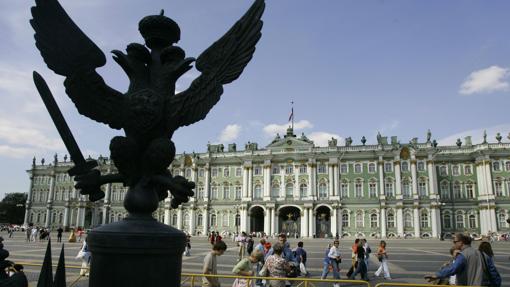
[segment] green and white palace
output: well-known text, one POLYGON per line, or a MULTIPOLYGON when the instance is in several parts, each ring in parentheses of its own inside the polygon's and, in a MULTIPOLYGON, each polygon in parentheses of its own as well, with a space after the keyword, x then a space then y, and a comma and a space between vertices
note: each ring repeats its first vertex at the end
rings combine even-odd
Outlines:
MULTIPOLYGON (((345 236, 386 237, 437 237, 459 231, 478 235, 493 232, 501 233, 510 231, 506 220, 509 216, 510 204, 510 143, 501 143, 501 135, 497 142, 473 144, 469 136, 453 146, 439 146, 427 136, 427 142, 419 142, 415 138, 408 144, 400 144, 396 137, 387 138, 378 135, 378 145, 354 145, 349 137, 344 146, 339 146, 336 139, 330 139, 328 147, 318 147, 304 136, 295 136, 290 127, 285 136, 278 136, 263 149, 255 143, 248 143, 243 150, 238 150, 235 145, 207 145, 207 152, 177 155, 170 168, 174 175, 181 175, 196 183, 195 197, 177 209, 171 209, 169 199, 162 201, 153 216, 158 220, 194 235, 202 235, 211 231, 228 232, 257 232, 271 234, 283 232, 303 237, 345 236)), ((127 188, 118 183, 103 186, 106 195, 103 200, 93 203, 73 188, 73 180, 65 173, 73 164, 65 159, 60 161, 55 157, 52 164, 33 164, 29 171, 30 185, 25 222, 48 227, 91 227, 121 220, 127 214, 122 204, 127 188)), ((115 172, 115 167, 108 158, 99 157, 99 168, 102 174, 115 172)))

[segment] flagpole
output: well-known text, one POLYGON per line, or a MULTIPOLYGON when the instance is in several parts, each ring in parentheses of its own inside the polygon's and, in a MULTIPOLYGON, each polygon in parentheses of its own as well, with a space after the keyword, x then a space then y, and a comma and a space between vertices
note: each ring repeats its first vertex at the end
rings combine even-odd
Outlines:
POLYGON ((295 102, 291 101, 291 106, 292 104, 291 111, 292 118, 291 121, 292 119, 291 125, 293 131, 294 125, 294 118, 293 107, 293 103, 295 102))

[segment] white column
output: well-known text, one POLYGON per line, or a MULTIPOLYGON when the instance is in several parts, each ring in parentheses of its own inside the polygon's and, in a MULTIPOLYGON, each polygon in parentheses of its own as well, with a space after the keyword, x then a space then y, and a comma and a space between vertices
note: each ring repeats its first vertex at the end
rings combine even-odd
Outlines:
POLYGON ((46 213, 46 218, 45 227, 48 228, 52 224, 51 219, 51 215, 53 207, 53 201, 55 185, 55 174, 52 173, 50 180, 50 185, 49 192, 47 200, 46 213))
POLYGON ((341 208, 337 211, 337 229, 340 238, 342 238, 343 230, 343 228, 342 223, 343 225, 342 218, 342 214, 343 212, 341 208))
POLYGON ((299 184, 300 186, 299 179, 299 165, 296 164, 294 167, 294 192, 293 196, 295 200, 299 200, 300 199, 299 184))
POLYGON ((194 196, 190 198, 190 202, 195 202, 197 199, 197 194, 198 176, 198 172, 197 165, 195 164, 193 164, 191 170, 191 181, 195 183, 195 188, 192 190, 196 193, 195 194, 194 196))
POLYGON ((429 159, 427 162, 428 171, 429 183, 429 194, 431 195, 435 195, 437 192, 437 174, 435 166, 430 156, 429 155, 429 159))
POLYGON ((170 201, 170 199, 168 196, 164 201, 164 224, 169 225, 171 225, 170 201))
POLYGON ((301 227, 304 229, 305 233, 304 232, 304 237, 309 237, 309 209, 305 207, 304 210, 304 225, 301 227))
POLYGON ((308 220, 306 216, 305 215, 305 211, 304 213, 305 208, 303 208, 303 210, 300 214, 300 235, 302 238, 306 237, 306 234, 307 232, 305 228, 307 220, 308 220))
POLYGON ((401 199, 402 198, 401 185, 401 174, 400 161, 398 160, 394 162, 395 176, 395 185, 396 197, 397 199, 401 199))
POLYGON ((202 216, 203 216, 202 220, 203 220, 202 224, 203 228, 202 233, 204 236, 207 236, 209 229, 208 231, 209 221, 207 207, 203 207, 205 208, 202 211, 202 216))
POLYGON ((270 218, 271 220, 271 215, 270 208, 266 208, 266 210, 264 212, 264 233, 269 234, 270 234, 270 227, 271 223, 270 218))
POLYGON ((414 237, 416 238, 420 238, 420 224, 419 215, 419 211, 417 207, 416 206, 413 210, 414 229, 414 237))
POLYGON ((412 192, 413 198, 415 198, 416 199, 418 195, 417 188, 417 175, 416 160, 411 160, 411 167, 412 185, 412 192))
POLYGON ((241 210, 241 223, 239 233, 240 231, 240 233, 244 231, 245 233, 247 230, 247 210, 243 207, 241 210))
POLYGON ((24 225, 26 228, 30 222, 29 221, 29 216, 31 212, 31 203, 33 200, 33 195, 34 177, 33 173, 34 165, 30 174, 29 178, 30 180, 30 184, 27 199, 25 205, 24 225))
POLYGON ((386 237, 386 212, 385 208, 381 208, 380 210, 381 230, 381 237, 384 238, 386 237))
POLYGON ((178 209, 177 216, 177 226, 176 228, 180 230, 182 230, 183 223, 182 220, 182 215, 183 211, 181 205, 178 209))
POLYGON ((308 164, 309 170, 309 189, 308 187, 309 193, 309 199, 314 200, 316 199, 316 163, 313 161, 309 161, 309 166, 308 164))
POLYGON ((310 208, 309 213, 309 233, 312 238, 315 233, 315 213, 313 209, 314 208, 310 208))
POLYGON ((209 201, 210 195, 210 189, 211 184, 210 179, 211 179, 210 172, 210 167, 209 163, 205 163, 207 164, 204 167, 204 201, 207 202, 209 201))
POLYGON ((437 222, 439 217, 438 216, 437 208, 433 207, 431 208, 432 228, 432 237, 434 238, 438 238, 438 229, 437 222))
POLYGON ((280 183, 281 181, 280 190, 280 198, 283 199, 286 197, 286 186, 285 177, 284 172, 285 174, 285 169, 281 169, 280 174, 280 183))
POLYGON ((106 190, 105 195, 103 202, 103 218, 101 219, 101 223, 103 224, 107 224, 108 222, 110 207, 111 199, 112 183, 108 183, 106 186, 106 190))
POLYGON ((195 233, 195 209, 192 205, 190 208, 190 214, 189 221, 190 219, 189 226, 189 231, 188 231, 190 235, 194 235, 195 233))
POLYGON ((338 232, 337 229, 338 218, 337 217, 337 208, 333 206, 332 215, 330 219, 331 229, 332 236, 335 237, 337 232, 338 232))
POLYGON ((403 229, 403 211, 402 207, 397 207, 396 219, 397 221, 397 232, 402 238, 404 234, 403 229))
POLYGON ((69 222, 70 211, 69 200, 66 200, 65 203, 64 216, 63 229, 66 230, 70 227, 69 222))
MULTIPOLYGON (((334 183, 333 188, 334 186, 334 192, 335 196, 339 197, 340 193, 339 182, 339 168, 338 164, 335 164, 333 167, 333 177, 334 183)), ((335 235, 334 233, 333 236, 335 235)))
POLYGON ((382 159, 380 159, 378 163, 379 177, 379 182, 380 188, 379 186, 380 195, 385 195, 384 186, 384 180, 383 167, 383 163, 384 163, 382 159))
POLYGON ((248 169, 248 197, 251 201, 253 198, 253 168, 251 165, 248 169))
POLYGON ((277 225, 275 214, 275 209, 273 208, 270 209, 271 223, 271 227, 270 234, 267 235, 271 235, 276 233, 276 223, 277 225))
POLYGON ((248 168, 245 166, 243 166, 242 191, 242 195, 244 200, 249 200, 248 195, 248 168))
POLYGON ((327 163, 329 180, 328 187, 328 196, 335 196, 334 185, 334 175, 333 166, 331 163, 327 163))
POLYGON ((269 200, 270 200, 271 180, 271 161, 269 160, 267 161, 265 161, 264 166, 263 173, 264 177, 263 181, 264 179, 263 197, 264 201, 269 200))

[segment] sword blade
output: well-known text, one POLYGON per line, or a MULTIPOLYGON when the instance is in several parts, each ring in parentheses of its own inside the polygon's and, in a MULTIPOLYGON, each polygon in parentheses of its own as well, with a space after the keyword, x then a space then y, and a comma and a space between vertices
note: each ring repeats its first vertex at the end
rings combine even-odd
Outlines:
POLYGON ((72 159, 77 167, 82 167, 89 166, 90 168, 90 163, 87 163, 83 155, 80 150, 78 145, 61 112, 47 84, 40 74, 35 71, 33 73, 33 79, 39 93, 63 141, 72 159))

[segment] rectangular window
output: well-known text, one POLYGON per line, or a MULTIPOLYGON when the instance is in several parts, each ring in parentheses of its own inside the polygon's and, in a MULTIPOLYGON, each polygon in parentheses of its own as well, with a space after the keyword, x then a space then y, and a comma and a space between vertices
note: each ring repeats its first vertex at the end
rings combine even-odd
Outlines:
POLYGON ((418 190, 419 196, 426 196, 427 194, 427 186, 426 182, 419 182, 418 185, 418 190))
POLYGON ((373 163, 371 163, 368 165, 368 169, 369 173, 375 173, 376 171, 376 165, 373 163))
POLYGON ((340 167, 340 173, 344 174, 348 173, 348 165, 346 164, 342 164, 340 167))
POLYGON ((229 186, 224 186, 223 189, 223 199, 229 199, 230 197, 230 190, 229 186))
POLYGON ((230 171, 229 167, 226 167, 223 171, 223 177, 229 177, 230 175, 230 171))
POLYGON ((299 169, 299 173, 302 174, 306 174, 307 172, 307 166, 305 165, 301 165, 299 169))
POLYGON ((342 184, 341 182, 341 194, 342 198, 347 198, 348 196, 348 183, 343 182, 342 184))
POLYGON ((361 182, 356 182, 355 185, 355 189, 356 197, 361 198, 363 197, 362 184, 361 182))
POLYGON ((213 177, 217 177, 218 175, 218 169, 216 168, 212 168, 211 171, 211 176, 213 177))
POLYGON ((464 168, 464 174, 467 175, 471 175, 472 173, 471 165, 465 165, 464 168))
POLYGON ((422 161, 418 161, 417 166, 417 170, 420 171, 425 171, 425 163, 422 161))
POLYGON ((354 169, 355 169, 355 173, 362 173, 362 165, 360 164, 355 164, 354 169))
POLYGON ((242 189, 242 187, 240 186, 236 186, 235 188, 235 192, 236 200, 237 200, 241 199, 242 189))
POLYGON ((293 172, 293 166, 291 165, 287 165, 285 171, 286 169, 286 174, 292 174, 293 172))
POLYGON ((242 168, 238 167, 236 169, 236 177, 241 177, 242 175, 242 168))
POLYGON ((325 174, 326 172, 326 165, 322 164, 319 164, 318 169, 318 173, 321 174, 325 174))
POLYGON ((496 183, 495 181, 494 187, 496 196, 500 197, 503 196, 503 189, 502 182, 497 181, 496 183))
POLYGON ((199 169, 198 176, 200 177, 204 177, 204 169, 200 168, 202 169, 199 169))
POLYGON ((460 172, 459 167, 458 165, 454 165, 452 168, 452 175, 455 176, 459 176, 460 172))
POLYGON ((278 166, 273 166, 272 169, 272 174, 276 174, 274 175, 280 174, 280 167, 278 166))
POLYGON ((391 182, 386 182, 385 185, 385 195, 388 197, 392 197, 394 196, 393 189, 393 183, 391 182))
POLYGON ((260 171, 262 170, 260 166, 256 166, 254 169, 254 175, 261 175, 262 172, 260 171))

